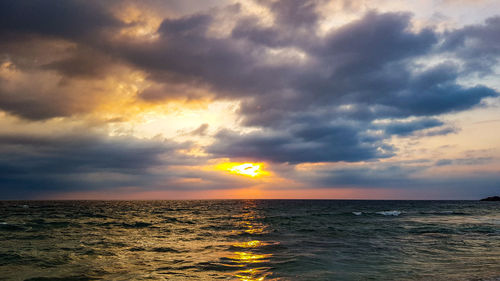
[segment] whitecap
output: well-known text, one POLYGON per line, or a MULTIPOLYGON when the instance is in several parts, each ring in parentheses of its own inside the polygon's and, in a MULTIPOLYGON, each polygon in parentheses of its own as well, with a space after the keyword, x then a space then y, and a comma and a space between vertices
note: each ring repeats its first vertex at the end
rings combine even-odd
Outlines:
POLYGON ((357 216, 362 215, 362 212, 353 212, 351 213, 357 216))
POLYGON ((386 216, 399 216, 401 213, 401 211, 394 210, 392 211, 384 211, 376 212, 376 214, 378 214, 386 216))

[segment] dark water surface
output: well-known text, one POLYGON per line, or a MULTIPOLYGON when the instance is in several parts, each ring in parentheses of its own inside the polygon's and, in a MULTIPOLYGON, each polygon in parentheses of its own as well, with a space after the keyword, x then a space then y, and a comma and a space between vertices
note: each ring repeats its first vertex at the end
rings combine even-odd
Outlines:
POLYGON ((500 202, 450 201, 387 201, 249 200, 203 201, 90 201, 0 202, 0 280, 280 280, 500 280, 500 202))

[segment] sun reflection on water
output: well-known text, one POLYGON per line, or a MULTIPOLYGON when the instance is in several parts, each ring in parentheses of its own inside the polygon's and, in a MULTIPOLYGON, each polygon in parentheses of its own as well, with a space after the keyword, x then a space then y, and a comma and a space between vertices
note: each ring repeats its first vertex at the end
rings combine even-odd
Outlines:
POLYGON ((238 243, 233 244, 233 246, 243 248, 255 248, 261 246, 263 243, 261 241, 257 240, 253 240, 251 241, 250 241, 238 243))
POLYGON ((235 275, 239 280, 244 281, 260 281, 265 280, 265 278, 271 273, 265 273, 265 270, 267 270, 267 268, 253 268, 251 269, 238 271, 236 275, 235 275))
MULTIPOLYGON (((232 243, 233 247, 239 248, 239 250, 233 252, 228 258, 242 267, 242 269, 234 273, 234 277, 242 281, 262 281, 272 274, 270 271, 271 267, 266 266, 269 262, 273 254, 269 253, 263 253, 263 248, 266 246, 275 243, 266 242, 255 239, 252 240, 232 243)), ((241 227, 238 232, 239 234, 254 235, 261 235, 266 233, 266 226, 258 221, 259 215, 256 211, 255 202, 249 201, 245 207, 246 212, 241 215, 241 221, 237 224, 241 227)))
MULTIPOLYGON (((266 263, 270 261, 269 258, 272 257, 272 254, 260 254, 249 251, 247 252, 234 252, 230 258, 235 262, 245 267, 253 266, 253 265, 266 263)), ((245 281, 258 281, 265 280, 266 277, 272 273, 269 271, 270 267, 252 267, 254 268, 243 269, 235 272, 234 276, 238 278, 238 280, 245 281)), ((235 246, 251 248, 258 248, 263 242, 255 240, 244 243, 240 243, 233 245, 235 246)))
POLYGON ((266 262, 270 260, 266 259, 267 258, 273 255, 271 254, 258 254, 247 252, 234 252, 234 256, 231 257, 235 262, 240 263, 253 263, 266 262))

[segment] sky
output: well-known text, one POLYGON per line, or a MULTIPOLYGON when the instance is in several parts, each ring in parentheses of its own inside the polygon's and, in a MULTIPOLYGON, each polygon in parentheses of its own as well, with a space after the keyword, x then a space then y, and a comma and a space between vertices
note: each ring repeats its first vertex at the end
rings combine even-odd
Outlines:
POLYGON ((500 3, 496 0, 351 0, 328 1, 318 0, 202 0, 141 1, 123 0, 5 0, 0 2, 0 199, 222 199, 245 198, 378 199, 475 199, 500 194, 500 3))

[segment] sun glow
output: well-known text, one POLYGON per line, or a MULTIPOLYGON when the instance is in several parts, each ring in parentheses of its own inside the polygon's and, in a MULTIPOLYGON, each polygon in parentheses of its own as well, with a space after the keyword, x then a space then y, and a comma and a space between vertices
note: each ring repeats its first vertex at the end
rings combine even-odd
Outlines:
POLYGON ((263 164, 261 163, 223 163, 217 166, 217 168, 222 170, 227 171, 233 174, 235 174, 252 177, 257 177, 262 176, 267 174, 267 172, 263 170, 263 164))

